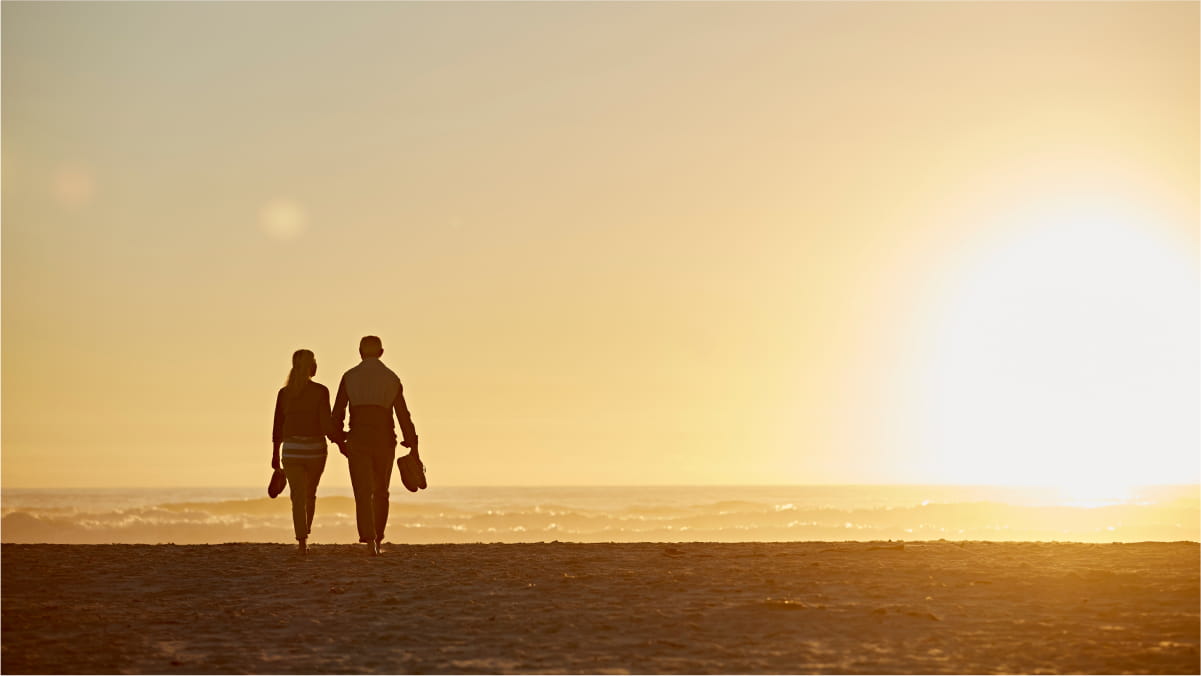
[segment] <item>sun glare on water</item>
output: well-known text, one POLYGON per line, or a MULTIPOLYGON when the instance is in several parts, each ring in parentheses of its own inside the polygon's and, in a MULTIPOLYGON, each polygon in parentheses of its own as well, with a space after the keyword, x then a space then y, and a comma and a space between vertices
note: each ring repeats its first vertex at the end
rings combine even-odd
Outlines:
POLYGON ((1114 482, 1107 484, 1103 482, 1095 483, 1082 482, 1074 485, 1069 483, 1059 486, 1060 500, 1061 504, 1078 507, 1098 507, 1131 502, 1134 498, 1134 487, 1114 482))

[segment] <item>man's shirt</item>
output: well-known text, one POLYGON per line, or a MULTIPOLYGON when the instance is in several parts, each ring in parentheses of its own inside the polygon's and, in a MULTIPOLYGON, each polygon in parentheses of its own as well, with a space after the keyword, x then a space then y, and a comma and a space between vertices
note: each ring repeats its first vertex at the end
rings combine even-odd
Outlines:
POLYGON ((386 428, 389 432, 394 429, 392 415, 394 411, 403 435, 402 445, 412 449, 417 443, 417 434, 403 395, 403 388, 398 376, 377 358, 366 358, 345 373, 340 383, 332 411, 333 426, 335 431, 342 430, 348 405, 350 410, 350 425, 352 430, 386 428))

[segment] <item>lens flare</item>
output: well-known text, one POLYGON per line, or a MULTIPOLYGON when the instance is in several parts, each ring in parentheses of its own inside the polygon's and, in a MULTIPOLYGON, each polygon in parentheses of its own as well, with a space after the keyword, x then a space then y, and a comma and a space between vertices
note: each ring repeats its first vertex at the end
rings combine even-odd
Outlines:
POLYGON ((303 208, 293 201, 285 199, 278 199, 267 203, 261 208, 259 216, 260 224, 264 231, 274 238, 282 240, 291 240, 303 233, 307 225, 307 216, 303 208))
POLYGON ((96 190, 94 175, 88 168, 78 164, 68 164, 62 166, 55 172, 53 180, 53 193, 56 199, 61 205, 72 208, 85 206, 92 201, 96 190))

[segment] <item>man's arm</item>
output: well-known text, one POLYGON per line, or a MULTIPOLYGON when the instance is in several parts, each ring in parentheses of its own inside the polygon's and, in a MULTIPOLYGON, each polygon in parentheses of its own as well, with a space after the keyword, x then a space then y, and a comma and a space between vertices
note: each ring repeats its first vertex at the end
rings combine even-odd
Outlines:
POLYGON ((398 384, 398 391, 392 405, 402 433, 402 438, 401 445, 415 452, 418 450, 418 437, 409 411, 403 393, 403 385, 398 384))
POLYGON ((348 400, 345 381, 345 375, 340 382, 331 414, 330 439, 340 444, 345 438, 344 423, 348 400))

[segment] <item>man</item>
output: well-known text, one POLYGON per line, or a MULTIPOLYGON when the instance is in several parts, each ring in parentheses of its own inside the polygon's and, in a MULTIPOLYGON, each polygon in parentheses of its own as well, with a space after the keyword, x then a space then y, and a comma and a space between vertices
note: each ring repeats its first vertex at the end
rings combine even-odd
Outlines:
POLYGON ((394 412, 403 434, 402 445, 418 455, 418 438, 403 395, 403 388, 397 375, 380 361, 383 351, 381 339, 374 335, 361 338, 359 351, 362 361, 343 375, 332 410, 333 428, 340 441, 339 446, 348 461, 356 507, 356 518, 360 541, 368 544, 370 556, 379 556, 389 510, 389 488, 397 441, 392 418, 394 412), (348 404, 350 413, 349 433, 341 432, 348 404))

